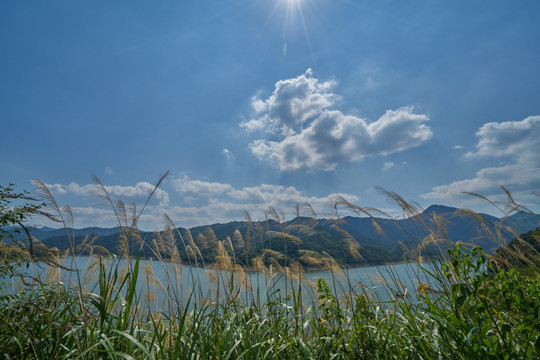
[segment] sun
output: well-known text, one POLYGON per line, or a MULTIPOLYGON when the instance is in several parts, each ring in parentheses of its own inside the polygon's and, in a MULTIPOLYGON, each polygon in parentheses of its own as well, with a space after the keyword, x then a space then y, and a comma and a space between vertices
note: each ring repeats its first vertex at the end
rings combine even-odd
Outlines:
MULTIPOLYGON (((305 12, 308 5, 313 5, 313 3, 309 4, 308 0, 278 0, 278 3, 281 3, 281 6, 285 8, 284 21, 283 25, 284 27, 284 33, 288 31, 295 31, 301 27, 305 37, 306 41, 308 45, 313 59, 314 59, 312 47, 307 24, 306 20, 306 16, 305 12)), ((285 43, 284 54, 286 53, 286 45, 285 43)))
POLYGON ((296 6, 302 5, 300 4, 305 1, 301 0, 284 0, 286 3, 290 4, 294 4, 296 6))
POLYGON ((286 18, 290 21, 296 21, 298 16, 303 19, 303 6, 305 2, 305 0, 279 0, 285 8, 286 16, 286 18))
POLYGON ((293 44, 295 46, 300 42, 299 35, 304 38, 309 50, 313 64, 315 64, 315 59, 312 47, 308 26, 314 14, 317 13, 317 3, 325 0, 275 0, 271 1, 263 0, 244 0, 253 5, 257 4, 263 6, 267 14, 266 18, 257 34, 252 46, 261 40, 264 32, 269 29, 273 33, 281 31, 281 35, 283 39, 282 52, 285 57, 293 44))

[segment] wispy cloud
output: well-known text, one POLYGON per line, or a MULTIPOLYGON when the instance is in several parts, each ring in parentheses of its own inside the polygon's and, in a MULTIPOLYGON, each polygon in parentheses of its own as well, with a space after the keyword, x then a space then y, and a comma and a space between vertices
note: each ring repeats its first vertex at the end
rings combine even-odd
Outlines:
POLYGON ((540 116, 532 116, 520 121, 513 121, 496 123, 492 122, 483 125, 476 134, 479 139, 475 150, 465 154, 464 158, 470 160, 485 158, 498 158, 501 162, 498 166, 486 167, 479 170, 473 178, 456 181, 449 184, 434 187, 432 191, 421 196, 430 199, 456 199, 464 192, 472 192, 486 196, 501 193, 500 186, 502 185, 517 193, 521 192, 529 193, 540 188, 540 116))
POLYGON ((384 171, 389 169, 395 166, 396 165, 392 162, 390 161, 383 163, 383 167, 382 170, 384 171))
POLYGON ((244 128, 249 134, 257 132, 263 137, 252 141, 249 148, 257 158, 268 162, 281 170, 332 170, 341 163, 359 160, 369 156, 389 154, 418 146, 429 139, 433 134, 430 128, 423 123, 430 119, 425 115, 413 113, 413 107, 403 107, 396 110, 389 110, 374 122, 369 123, 364 119, 330 108, 342 98, 331 91, 336 83, 332 81, 322 82, 312 76, 312 72, 309 68, 305 73, 297 77, 276 82, 274 93, 267 99, 253 98, 252 105, 255 115, 253 119, 240 123, 240 127, 244 128))
POLYGON ((225 148, 222 150, 222 154, 230 161, 235 160, 235 157, 233 153, 229 149, 225 148))

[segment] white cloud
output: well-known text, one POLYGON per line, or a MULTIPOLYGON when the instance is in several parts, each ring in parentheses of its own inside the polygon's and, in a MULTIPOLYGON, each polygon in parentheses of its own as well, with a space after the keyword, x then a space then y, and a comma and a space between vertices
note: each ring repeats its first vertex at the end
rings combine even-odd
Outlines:
POLYGON ((452 199, 458 196, 463 192, 470 192, 479 194, 484 196, 489 195, 496 194, 501 192, 501 185, 508 187, 512 190, 521 192, 529 190, 531 192, 536 189, 540 188, 540 168, 537 166, 529 168, 525 167, 520 164, 515 164, 496 167, 492 167, 484 168, 477 172, 475 178, 456 181, 449 184, 435 187, 430 193, 423 195, 424 198, 452 199))
POLYGON ((84 196, 97 196, 99 193, 99 189, 98 185, 93 184, 89 184, 85 185, 82 186, 74 182, 72 182, 67 186, 67 190, 72 193, 77 195, 84 196))
POLYGON ((245 129, 248 133, 265 130, 268 125, 267 125, 269 122, 267 117, 265 116, 262 117, 258 119, 251 119, 248 121, 241 122, 239 125, 240 127, 245 129))
POLYGON ((215 205, 219 203, 233 203, 238 204, 245 208, 252 206, 261 207, 265 209, 269 207, 283 208, 292 206, 296 204, 308 202, 320 206, 332 206, 338 195, 342 195, 353 201, 359 200, 356 196, 349 194, 334 193, 324 197, 310 197, 306 196, 299 190, 292 186, 288 186, 265 184, 237 189, 231 185, 217 182, 209 182, 198 180, 193 180, 185 175, 180 178, 170 181, 178 192, 191 200, 202 200, 215 205))
POLYGON ((113 169, 109 167, 106 167, 105 170, 106 173, 110 175, 113 175, 114 173, 113 169))
POLYGON ((231 185, 214 182, 207 182, 199 180, 193 180, 188 177, 184 175, 183 177, 176 179, 171 181, 175 190, 181 194, 190 201, 201 200, 207 200, 218 195, 220 195, 233 188, 231 185))
POLYGON ((382 169, 384 171, 389 169, 395 166, 395 164, 393 162, 389 161, 387 162, 385 162, 382 169))
POLYGON ((46 186, 53 195, 63 195, 67 193, 67 192, 63 185, 55 183, 56 184, 45 184, 46 186))
MULTIPOLYGON (((249 213, 253 220, 261 220, 265 218, 267 210, 271 207, 284 214, 285 219, 292 219, 295 215, 295 205, 309 204, 319 216, 324 217, 333 213, 335 202, 338 198, 342 197, 354 203, 359 201, 359 197, 351 194, 341 193, 332 193, 321 196, 308 196, 298 189, 292 186, 265 184, 254 186, 235 188, 230 184, 192 179, 185 175, 169 181, 163 187, 171 186, 183 198, 173 204, 168 203, 169 193, 162 189, 156 190, 156 196, 162 196, 167 193, 167 201, 151 202, 140 218, 139 225, 142 229, 149 230, 160 228, 164 225, 163 214, 167 213, 178 225, 186 227, 238 220, 243 220, 245 212, 249 213)), ((85 202, 98 194, 97 186, 93 184, 81 185, 73 182, 68 185, 55 184, 51 187, 59 193, 63 191, 69 195, 76 227, 91 226, 117 226, 116 218, 112 209, 107 206, 85 206, 85 202)), ((139 183, 134 186, 105 186, 110 195, 121 199, 127 197, 142 203, 147 193, 153 189, 149 183, 139 183)), ((310 212, 306 206, 301 209, 303 215, 309 216, 310 212)))
POLYGON ((71 209, 74 214, 87 215, 87 216, 96 215, 105 216, 103 215, 109 216, 113 216, 115 212, 111 209, 104 209, 92 207, 72 207, 71 209))
POLYGON ((233 153, 228 149, 225 148, 222 150, 222 154, 230 161, 235 160, 235 157, 233 153))
POLYGON ((306 197, 302 195, 300 191, 291 186, 288 187, 275 185, 263 184, 255 187, 245 187, 238 190, 234 189, 228 192, 228 196, 232 199, 239 201, 245 204, 249 204, 270 207, 268 206, 277 207, 288 207, 307 201, 306 197))
POLYGON ((429 120, 426 116, 412 113, 412 106, 392 111, 388 111, 374 123, 368 124, 362 119, 351 115, 345 115, 339 111, 333 110, 325 110, 303 130, 299 133, 287 136, 280 141, 271 141, 263 139, 256 140, 249 145, 255 156, 261 160, 265 160, 282 170, 333 170, 339 163, 358 160, 368 156, 388 154, 417 146, 429 139, 432 135, 431 129, 420 122, 429 120))
POLYGON ((481 168, 476 174, 474 178, 461 180, 435 187, 428 193, 421 197, 432 199, 455 199, 460 196, 462 192, 471 192, 486 196, 501 193, 500 186, 505 186, 519 196, 520 193, 527 195, 540 188, 540 116, 531 116, 521 121, 494 123, 485 123, 476 134, 479 139, 476 147, 476 151, 465 154, 465 159, 480 159, 488 157, 500 158, 504 162, 498 166, 481 168))
POLYGON ((308 69, 305 73, 295 78, 281 80, 276 83, 274 92, 268 99, 264 100, 254 97, 251 102, 253 108, 256 114, 261 116, 247 122, 243 122, 239 125, 245 128, 249 131, 260 130, 265 130, 271 132, 279 131, 284 135, 295 133, 297 128, 309 119, 315 116, 338 101, 340 97, 329 90, 335 85, 333 81, 319 82, 318 79, 312 77, 312 70, 308 69))
MULTIPOLYGON (((140 182, 133 186, 109 186, 105 185, 105 188, 110 195, 122 196, 129 197, 148 197, 152 192, 155 188, 155 185, 147 182, 140 182)), ((157 188, 154 193, 153 197, 159 200, 160 204, 165 205, 169 203, 169 198, 168 193, 160 188, 157 188)))
POLYGON ((497 157, 508 156, 517 157, 518 160, 536 160, 537 164, 540 157, 540 116, 531 116, 521 121, 511 121, 499 123, 490 122, 483 125, 476 134, 479 139, 476 152, 468 152, 465 157, 471 159, 486 156, 493 156, 497 157))
MULTIPOLYGON (((135 197, 148 197, 154 189, 154 185, 147 182, 140 182, 133 186, 112 186, 104 185, 105 189, 110 196, 135 197)), ((95 184, 80 185, 72 181, 69 185, 65 186, 60 184, 48 185, 47 186, 53 193, 60 194, 65 194, 69 193, 86 197, 96 197, 100 195, 101 191, 99 186, 95 184)), ((160 201, 161 204, 166 205, 169 201, 169 197, 167 192, 159 188, 155 192, 153 196, 160 201)))
POLYGON ((290 217, 294 216, 294 205, 308 203, 319 213, 327 213, 332 211, 335 202, 340 196, 354 203, 360 199, 355 195, 342 193, 334 193, 320 197, 304 195, 301 191, 291 186, 264 184, 250 187, 236 188, 229 184, 196 180, 184 176, 172 182, 179 194, 190 197, 186 200, 201 201, 196 207, 184 207, 178 206, 170 207, 168 213, 173 219, 177 218, 182 223, 191 222, 199 225, 211 222, 222 222, 242 219, 245 212, 250 213, 253 219, 263 219, 267 210, 272 207, 280 211, 284 211, 286 216, 290 217))
POLYGON ((430 128, 423 123, 429 120, 426 115, 414 114, 412 107, 403 107, 396 110, 389 110, 376 121, 368 124, 365 120, 356 116, 344 114, 340 111, 330 109, 341 97, 331 92, 334 82, 320 82, 312 77, 312 73, 310 69, 304 74, 298 77, 277 82, 273 94, 266 100, 255 98, 251 101, 257 117, 239 125, 249 132, 262 131, 267 136, 254 140, 250 145, 251 152, 259 159, 265 161, 282 170, 332 170, 341 163, 358 160, 368 156, 389 154, 417 146, 428 140, 433 134, 430 128))

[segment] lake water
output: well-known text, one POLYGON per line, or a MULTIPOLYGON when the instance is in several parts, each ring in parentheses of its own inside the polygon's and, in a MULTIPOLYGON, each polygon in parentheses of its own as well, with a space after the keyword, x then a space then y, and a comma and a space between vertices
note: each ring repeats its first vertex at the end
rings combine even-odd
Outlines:
MULTIPOLYGON (((405 263, 371 267, 351 268, 338 271, 306 271, 300 275, 294 274, 287 276, 279 272, 272 273, 256 271, 236 272, 221 270, 206 270, 201 268, 151 260, 140 260, 139 274, 137 284, 137 292, 143 300, 156 309, 167 305, 167 300, 173 299, 182 307, 191 302, 221 297, 233 294, 247 303, 265 302, 268 295, 285 297, 301 290, 303 302, 314 302, 317 296, 315 283, 321 278, 325 280, 334 294, 341 296, 348 293, 366 294, 372 298, 383 302, 404 295, 415 295, 419 280, 424 283, 429 282, 425 274, 417 263, 405 263)), ((96 257, 71 257, 64 260, 62 264, 65 268, 78 269, 73 271, 42 265, 32 264, 24 270, 25 274, 46 282, 62 282, 65 287, 76 287, 79 282, 87 292, 99 293, 98 277, 100 262, 96 257)), ((124 258, 113 260, 102 260, 105 266, 115 268, 120 278, 132 270, 135 263, 134 258, 128 263, 124 258)), ((16 291, 21 285, 20 278, 0 279, 7 284, 2 292, 16 291)), ((432 269, 433 265, 423 265, 432 269)))

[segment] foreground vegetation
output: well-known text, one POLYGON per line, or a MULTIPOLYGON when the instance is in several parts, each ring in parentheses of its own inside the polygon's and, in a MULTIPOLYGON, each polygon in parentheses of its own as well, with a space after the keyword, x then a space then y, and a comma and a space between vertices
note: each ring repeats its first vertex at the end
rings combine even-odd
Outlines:
MULTIPOLYGON (((63 265, 62 258, 79 254, 74 246, 65 254, 43 247, 35 238, 13 245, 2 244, 1 270, 5 279, 20 278, 17 289, 4 284, 0 299, 0 353, 4 358, 157 359, 420 359, 527 359, 540 357, 540 271, 536 246, 540 243, 538 233, 527 234, 524 241, 517 233, 512 244, 488 258, 479 247, 452 245, 449 251, 441 218, 418 218, 417 228, 429 234, 419 239, 416 247, 408 249, 417 261, 408 263, 417 286, 407 289, 390 267, 381 272, 380 287, 376 289, 364 284, 349 284, 346 270, 334 258, 305 250, 303 259, 329 271, 333 280, 309 283, 301 264, 288 259, 287 248, 268 248, 261 257, 238 259, 235 252, 244 239, 215 239, 215 264, 209 274, 213 279, 213 289, 193 288, 187 301, 182 298, 180 245, 188 255, 189 264, 205 268, 202 252, 191 238, 182 237, 179 245, 172 226, 149 241, 143 240, 136 226, 139 213, 128 219, 125 211, 118 211, 121 228, 119 257, 108 254, 88 240, 86 244, 94 259, 94 280, 89 281, 74 262, 69 268, 63 265), (152 268, 140 265, 141 248, 153 252, 157 259, 170 264, 166 279, 152 279, 152 268), (140 282, 158 284, 167 295, 158 307, 150 292, 136 285, 140 282), (263 284, 252 284, 240 264, 247 264, 265 274, 263 284), (28 270, 47 264, 49 271, 37 277, 28 270), (285 279, 286 289, 276 288, 275 278, 285 279), (72 281, 62 284, 62 273, 70 273, 72 281), (382 296, 382 288, 395 295, 389 299, 382 296), (521 275, 524 268, 529 276, 521 275), (519 260, 519 270, 514 267, 519 260)), ((40 206, 6 206, 10 199, 33 201, 24 194, 12 194, 10 188, 2 188, 2 225, 25 224, 33 214, 41 213, 65 223, 66 209, 60 209, 46 188, 41 186, 52 209, 47 210, 40 206)), ((418 211, 394 194, 390 194, 408 215, 418 211)), ((485 227, 495 243, 501 239, 500 233, 512 230, 500 228, 497 233, 485 227)), ((197 285, 197 272, 188 274, 197 285)), ((358 249, 353 246, 349 250, 353 257, 358 249)), ((523 210, 514 204, 512 210, 523 210)), ((479 227, 485 226, 479 217, 479 227)))

